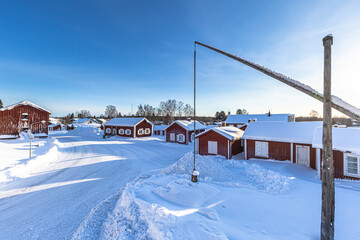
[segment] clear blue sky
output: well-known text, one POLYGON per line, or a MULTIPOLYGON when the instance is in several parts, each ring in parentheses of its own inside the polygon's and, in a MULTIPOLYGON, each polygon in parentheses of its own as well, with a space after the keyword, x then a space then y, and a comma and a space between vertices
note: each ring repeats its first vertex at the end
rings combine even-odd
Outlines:
MULTIPOLYGON (((359 107, 360 49, 359 45, 360 35, 359 1, 129 1, 1 1, 0 23, 0 96, 5 106, 23 100, 29 100, 50 110, 53 116, 60 116, 86 108, 96 115, 103 113, 107 104, 115 105, 120 112, 127 114, 141 102, 157 106, 161 100, 176 99, 192 104, 193 90, 193 48, 195 40, 211 45, 254 61, 290 76, 322 91, 323 51, 322 38, 329 33, 334 34, 333 67, 333 93, 359 107)), ((313 109, 321 111, 321 104, 301 93, 232 60, 198 46, 198 112, 202 115, 212 115, 219 110, 235 112, 236 108, 245 108, 251 113, 264 113, 270 110, 275 113, 293 113, 306 116, 313 109)))

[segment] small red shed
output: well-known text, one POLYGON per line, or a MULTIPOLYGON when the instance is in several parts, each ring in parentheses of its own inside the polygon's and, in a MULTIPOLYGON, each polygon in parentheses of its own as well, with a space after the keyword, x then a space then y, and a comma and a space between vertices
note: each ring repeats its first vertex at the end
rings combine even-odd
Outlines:
POLYGON ((224 156, 229 159, 233 156, 243 151, 243 140, 239 138, 243 136, 244 131, 240 129, 235 127, 228 126, 226 127, 218 127, 212 128, 208 130, 197 135, 196 137, 198 140, 198 153, 201 155, 220 155, 224 156))
POLYGON ((115 135, 127 137, 144 137, 151 136, 153 131, 153 125, 150 121, 145 118, 114 118, 104 124, 104 134, 107 135, 115 135))
MULTIPOLYGON (((183 144, 187 144, 192 141, 193 135, 194 137, 194 126, 193 121, 181 120, 176 120, 165 129, 166 133, 166 141, 169 142, 175 142, 183 144)), ((197 121, 195 123, 196 132, 195 134, 197 134, 206 130, 206 126, 197 121)))
POLYGON ((47 110, 35 104, 28 101, 23 101, 18 103, 4 107, 0 109, 0 138, 14 138, 18 137, 21 131, 28 131, 31 127, 31 130, 35 137, 47 136, 48 130, 49 117, 51 113, 47 110))

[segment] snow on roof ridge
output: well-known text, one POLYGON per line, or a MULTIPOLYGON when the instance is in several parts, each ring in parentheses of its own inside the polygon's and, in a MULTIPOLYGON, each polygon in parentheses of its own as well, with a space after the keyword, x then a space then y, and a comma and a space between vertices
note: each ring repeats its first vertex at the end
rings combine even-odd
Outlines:
POLYGON ((128 118, 122 117, 118 117, 110 120, 106 123, 103 125, 108 126, 134 126, 138 124, 139 123, 144 120, 152 124, 151 122, 144 117, 134 117, 128 118))
POLYGON ((215 127, 208 129, 205 131, 195 136, 198 137, 210 131, 214 131, 225 137, 230 140, 237 140, 241 138, 243 136, 244 132, 244 131, 236 127, 230 126, 226 126, 222 127, 215 127), (233 133, 230 131, 228 130, 232 130, 237 132, 238 133, 233 133))
POLYGON ((9 105, 0 109, 0 111, 10 110, 20 105, 28 105, 41 110, 45 111, 49 113, 51 113, 51 112, 42 107, 39 106, 29 101, 25 100, 21 101, 17 103, 9 105))

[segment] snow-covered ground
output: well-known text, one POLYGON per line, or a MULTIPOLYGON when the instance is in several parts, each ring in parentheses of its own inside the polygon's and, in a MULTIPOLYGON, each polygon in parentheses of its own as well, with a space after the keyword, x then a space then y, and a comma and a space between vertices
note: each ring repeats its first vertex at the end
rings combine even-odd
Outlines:
MULTIPOLYGON (((94 126, 83 125, 70 132, 54 132, 48 145, 46 139, 35 139, 32 159, 28 159, 28 139, 0 140, 0 227, 0 239, 319 239, 321 198, 321 183, 316 176, 316 171, 306 167, 290 163, 266 160, 227 160, 219 156, 197 156, 197 169, 200 173, 200 183, 191 183, 190 178, 193 162, 192 145, 166 143, 163 136, 133 139, 129 138, 114 137, 107 139, 102 138, 103 132, 94 126)), ((336 180, 336 202, 335 231, 336 239, 357 239, 360 234, 357 224, 360 220, 360 181, 336 180)), ((241 154, 234 157, 241 159, 241 154)))
POLYGON ((2 183, 0 183, 0 239, 71 239, 75 232, 93 209, 96 205, 99 213, 96 221, 101 221, 101 216, 107 218, 105 213, 112 210, 110 201, 117 201, 120 189, 125 187, 126 183, 142 173, 165 167, 175 162, 183 155, 191 150, 190 146, 166 143, 163 138, 153 137, 138 139, 115 137, 108 139, 102 139, 103 133, 96 127, 83 125, 72 131, 52 133, 52 139, 48 145, 46 139, 34 139, 33 158, 29 159, 29 146, 28 139, 6 140, 0 140, 0 176, 2 183))
MULTIPOLYGON (((121 194, 113 212, 109 216, 101 230, 101 238, 106 239, 319 239, 321 202, 321 183, 316 177, 316 172, 310 168, 285 162, 257 160, 227 160, 222 157, 198 156, 197 167, 200 173, 200 183, 191 183, 190 174, 192 167, 192 154, 189 153, 173 165, 155 174, 143 174, 127 185, 121 194)), ((335 234, 337 239, 358 239, 360 235, 360 229, 356 226, 360 219, 360 185, 359 181, 336 180, 336 211, 335 234)), ((81 233, 86 231, 86 224, 79 229, 76 239, 87 239, 81 233)))

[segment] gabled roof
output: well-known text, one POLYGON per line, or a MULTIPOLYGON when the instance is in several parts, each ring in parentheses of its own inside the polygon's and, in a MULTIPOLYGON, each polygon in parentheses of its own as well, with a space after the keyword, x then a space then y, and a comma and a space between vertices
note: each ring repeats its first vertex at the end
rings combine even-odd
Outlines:
POLYGON ((144 120, 151 124, 152 126, 152 123, 150 121, 143 117, 138 117, 140 118, 114 118, 109 121, 103 125, 108 126, 124 126, 131 127, 135 126, 139 123, 144 120))
POLYGON ((160 130, 164 130, 170 125, 154 125, 153 128, 154 131, 160 130))
POLYGON ((27 101, 22 101, 17 103, 1 108, 0 111, 10 110, 14 108, 22 105, 26 105, 31 106, 38 109, 45 111, 49 113, 51 113, 51 112, 31 102, 27 101))
POLYGON ((248 124, 243 136, 244 139, 260 140, 273 141, 290 142, 295 143, 312 144, 312 140, 316 129, 317 128, 322 126, 322 122, 253 122, 248 124))
POLYGON ((208 130, 197 135, 195 136, 198 137, 199 137, 209 132, 209 131, 213 131, 220 134, 221 135, 232 141, 240 139, 243 136, 244 132, 244 131, 236 127, 231 126, 228 126, 224 127, 216 127, 209 129, 208 130))
POLYGON ((257 122, 271 121, 288 122, 289 122, 289 116, 295 117, 294 116, 294 114, 270 114, 270 116, 267 114, 250 114, 246 115, 229 115, 226 120, 225 122, 228 124, 233 124, 248 123, 249 120, 253 121, 255 118, 257 122))
MULTIPOLYGON (((183 120, 177 120, 175 121, 169 125, 166 129, 170 127, 171 126, 176 123, 178 124, 186 130, 188 131, 192 131, 194 130, 194 126, 193 121, 183 120)), ((197 121, 195 121, 195 125, 197 131, 198 130, 206 129, 206 126, 197 121)))
MULTIPOLYGON (((336 150, 344 152, 348 151, 353 153, 360 154, 360 128, 356 127, 351 127, 349 128, 333 128, 332 131, 333 150, 336 150)), ((322 128, 317 128, 314 135, 313 139, 312 144, 314 148, 322 148, 322 128)))

